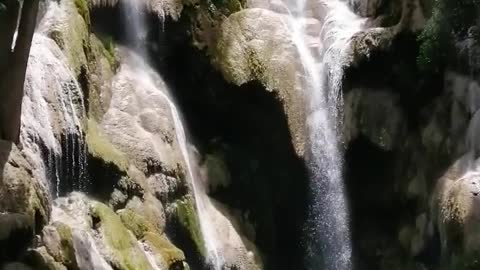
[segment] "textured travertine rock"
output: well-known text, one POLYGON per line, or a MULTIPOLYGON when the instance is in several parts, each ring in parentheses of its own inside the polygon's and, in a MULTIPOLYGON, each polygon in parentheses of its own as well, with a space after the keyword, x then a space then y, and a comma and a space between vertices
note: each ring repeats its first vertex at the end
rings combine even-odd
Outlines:
MULTIPOLYGON (((438 182, 436 188, 435 195, 432 201, 432 211, 436 225, 439 229, 442 251, 447 261, 453 269, 463 269, 463 267, 469 267, 478 266, 478 258, 480 250, 480 233, 478 229, 480 225, 480 174, 475 170, 471 170, 471 156, 467 155, 457 161, 438 182)), ((474 166, 478 166, 478 162, 474 166)))
POLYGON ((273 91, 281 101, 288 119, 290 130, 297 153, 302 157, 305 145, 303 95, 302 91, 296 87, 298 64, 296 50, 291 40, 291 35, 287 25, 288 21, 286 17, 265 9, 254 8, 240 11, 230 16, 221 24, 216 45, 212 50, 213 54, 212 60, 227 80, 239 85, 256 80, 262 82, 269 91, 273 91))

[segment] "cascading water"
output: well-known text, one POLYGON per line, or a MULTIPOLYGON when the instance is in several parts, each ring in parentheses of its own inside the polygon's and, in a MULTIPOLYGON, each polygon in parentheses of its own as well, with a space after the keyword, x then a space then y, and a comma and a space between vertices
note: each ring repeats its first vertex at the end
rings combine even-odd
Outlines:
POLYGON ((147 55, 145 45, 146 28, 144 14, 145 5, 140 1, 136 0, 134 1, 123 1, 123 11, 125 18, 127 39, 130 44, 139 55, 139 57, 132 54, 127 61, 134 67, 131 71, 135 73, 134 77, 139 80, 139 87, 144 87, 147 89, 154 89, 156 95, 160 95, 168 104, 173 118, 176 135, 182 156, 185 162, 188 177, 192 184, 198 216, 208 258, 208 262, 214 269, 218 270, 222 269, 224 262, 223 258, 220 253, 220 244, 216 236, 215 225, 211 223, 213 218, 208 214, 212 211, 213 207, 200 180, 196 175, 193 159, 189 151, 186 133, 182 123, 181 117, 174 103, 168 93, 163 92, 166 87, 158 87, 155 82, 160 80, 159 75, 154 72, 152 68, 148 66, 147 55))
POLYGON ((85 108, 81 89, 75 77, 67 65, 68 61, 58 46, 54 41, 47 37, 48 33, 44 32, 48 25, 52 25, 61 16, 66 16, 57 3, 53 1, 48 3, 48 12, 40 23, 39 30, 35 35, 33 39, 25 84, 25 93, 22 106, 22 123, 20 140, 24 150, 36 164, 35 168, 39 171, 38 175, 44 175, 44 183, 49 186, 53 194, 58 197, 62 191, 81 190, 87 186, 86 167, 86 145, 83 140, 82 121, 85 116, 85 108))
POLYGON ((319 2, 321 14, 314 15, 320 15, 322 27, 318 37, 321 41, 319 51, 320 59, 316 59, 312 49, 306 42, 307 34, 305 20, 309 17, 306 0, 301 0, 289 6, 291 12, 290 23, 292 30, 292 39, 298 51, 304 70, 303 88, 307 104, 307 125, 309 133, 309 148, 307 156, 311 182, 310 189, 312 200, 309 212, 309 222, 307 226, 307 265, 309 269, 334 269, 338 270, 351 269, 351 244, 349 228, 348 211, 342 176, 342 157, 341 144, 342 102, 341 86, 344 66, 348 60, 349 41, 353 35, 361 30, 363 20, 359 18, 349 10, 345 3, 335 0, 324 0, 319 2))

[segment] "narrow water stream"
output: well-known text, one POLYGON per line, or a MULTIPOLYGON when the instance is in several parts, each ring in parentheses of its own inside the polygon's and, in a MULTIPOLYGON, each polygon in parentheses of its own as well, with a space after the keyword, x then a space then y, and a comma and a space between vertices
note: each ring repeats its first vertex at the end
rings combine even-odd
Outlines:
POLYGON ((302 84, 307 106, 306 110, 309 139, 309 148, 307 154, 307 159, 310 175, 310 192, 313 199, 309 207, 309 221, 306 229, 307 269, 347 270, 352 268, 352 254, 347 201, 344 189, 343 176, 343 158, 341 138, 343 97, 342 96, 341 82, 343 78, 343 68, 348 56, 349 41, 354 34, 361 30, 363 21, 350 11, 346 4, 338 0, 320 1, 320 12, 324 14, 312 14, 322 19, 321 23, 321 32, 315 38, 320 39, 321 43, 316 53, 306 42, 308 35, 306 19, 310 17, 308 4, 313 4, 304 0, 291 3, 288 7, 290 11, 290 23, 293 41, 297 49, 303 69, 304 78, 302 84))

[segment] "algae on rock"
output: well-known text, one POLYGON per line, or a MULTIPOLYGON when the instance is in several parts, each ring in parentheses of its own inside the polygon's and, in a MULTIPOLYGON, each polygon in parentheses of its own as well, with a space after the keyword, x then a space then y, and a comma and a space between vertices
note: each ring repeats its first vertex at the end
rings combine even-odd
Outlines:
POLYGON ((94 225, 100 233, 102 238, 107 246, 111 256, 108 260, 116 269, 127 270, 146 270, 150 269, 150 265, 144 254, 140 249, 134 237, 122 223, 121 219, 108 207, 96 201, 92 206, 92 218, 98 221, 98 223, 94 225))

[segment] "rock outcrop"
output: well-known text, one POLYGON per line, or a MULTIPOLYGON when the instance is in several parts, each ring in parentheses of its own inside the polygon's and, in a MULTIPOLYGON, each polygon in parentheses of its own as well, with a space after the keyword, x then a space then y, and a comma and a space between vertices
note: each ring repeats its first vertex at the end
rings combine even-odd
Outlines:
POLYGON ((33 168, 33 164, 29 162, 24 154, 19 150, 15 144, 5 141, 0 141, 0 167, 2 172, 0 175, 0 208, 2 212, 0 215, 0 260, 3 262, 13 261, 19 258, 34 241, 34 235, 40 233, 42 227, 48 223, 50 219, 51 201, 47 187, 39 180, 43 177, 33 168))
POLYGON ((265 9, 253 8, 255 9, 246 9, 233 14, 223 21, 220 27, 217 41, 212 50, 212 61, 219 69, 227 80, 238 85, 244 84, 250 81, 259 81, 263 83, 268 91, 272 91, 283 105, 287 116, 294 144, 299 155, 303 157, 305 144, 303 98, 301 90, 297 86, 297 71, 300 67, 296 50, 291 40, 290 30, 288 26, 288 17, 265 9))

